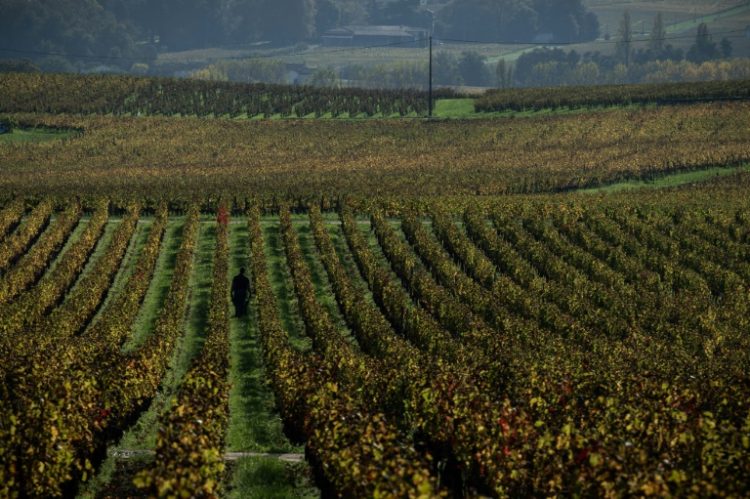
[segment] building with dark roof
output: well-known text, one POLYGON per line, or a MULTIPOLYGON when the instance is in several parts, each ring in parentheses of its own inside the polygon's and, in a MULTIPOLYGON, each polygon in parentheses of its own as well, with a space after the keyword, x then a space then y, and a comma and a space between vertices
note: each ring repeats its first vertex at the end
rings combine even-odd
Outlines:
POLYGON ((392 44, 396 47, 423 47, 427 46, 428 29, 404 26, 376 25, 353 25, 329 30, 322 34, 321 39, 324 46, 340 47, 382 45, 392 44))

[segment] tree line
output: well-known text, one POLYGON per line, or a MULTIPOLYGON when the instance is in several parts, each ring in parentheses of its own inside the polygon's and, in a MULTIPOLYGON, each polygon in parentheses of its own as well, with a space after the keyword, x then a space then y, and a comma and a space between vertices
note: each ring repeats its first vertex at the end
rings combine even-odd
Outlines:
POLYGON ((464 38, 468 36, 495 41, 530 41, 541 34, 559 42, 591 40, 598 36, 599 28, 596 16, 585 8, 581 0, 558 2, 550 0, 450 0, 428 7, 418 0, 400 0, 359 2, 355 0, 39 0, 31 3, 26 0, 0 0, 0 59, 31 59, 46 71, 74 71, 99 65, 129 70, 134 63, 147 63, 155 58, 158 52, 264 42, 279 46, 318 40, 320 35, 329 29, 354 24, 374 24, 407 25, 433 29, 439 36, 464 38))
POLYGON ((702 22, 697 28, 694 41, 686 51, 669 43, 661 13, 656 15, 650 34, 643 47, 636 48, 630 14, 625 12, 620 24, 614 52, 610 54, 597 51, 589 51, 582 54, 575 50, 541 48, 522 54, 512 68, 501 60, 496 69, 498 87, 573 85, 599 83, 603 84, 681 81, 685 80, 700 81, 720 79, 750 78, 750 61, 743 59, 731 59, 734 50, 731 41, 726 37, 717 42, 713 38, 706 24, 702 22))

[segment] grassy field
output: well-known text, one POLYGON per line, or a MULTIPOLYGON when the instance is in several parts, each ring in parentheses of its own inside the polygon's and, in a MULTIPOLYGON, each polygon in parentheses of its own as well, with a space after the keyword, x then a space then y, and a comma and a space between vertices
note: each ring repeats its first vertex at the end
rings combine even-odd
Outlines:
POLYGON ((653 189, 673 187, 710 181, 721 177, 750 172, 750 165, 745 165, 734 167, 720 167, 708 168, 700 170, 678 173, 674 173, 656 177, 648 180, 639 180, 620 182, 605 186, 595 188, 578 190, 581 193, 613 193, 641 189, 653 189))
POLYGON ((0 144, 16 144, 37 143, 67 139, 76 136, 77 132, 65 130, 57 130, 41 128, 33 128, 31 129, 16 129, 11 133, 0 134, 0 144))

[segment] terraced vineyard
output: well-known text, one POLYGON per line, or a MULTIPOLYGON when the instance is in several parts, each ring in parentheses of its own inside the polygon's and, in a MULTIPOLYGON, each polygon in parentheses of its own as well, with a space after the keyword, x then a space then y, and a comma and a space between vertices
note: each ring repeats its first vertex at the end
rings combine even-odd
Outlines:
POLYGON ((146 202, 11 200, 0 211, 0 495, 12 497, 73 495, 252 495, 401 496, 658 495, 741 496, 750 488, 750 405, 748 318, 750 314, 750 201, 721 185, 700 195, 506 198, 454 212, 439 203, 420 203, 420 210, 385 204, 366 209, 342 202, 322 210, 262 212, 253 202, 219 205, 218 211, 193 203, 181 211, 146 202), (233 318, 229 296, 230 279, 244 265, 253 284, 248 318, 233 318))

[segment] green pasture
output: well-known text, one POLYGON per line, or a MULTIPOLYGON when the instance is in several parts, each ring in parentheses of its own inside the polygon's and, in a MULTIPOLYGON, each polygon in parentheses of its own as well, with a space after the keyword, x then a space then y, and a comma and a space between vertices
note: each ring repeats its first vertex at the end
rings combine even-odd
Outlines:
POLYGON ((739 173, 750 172, 750 164, 744 164, 744 165, 732 167, 716 167, 691 171, 680 172, 672 173, 644 180, 634 179, 608 185, 578 190, 577 192, 589 194, 612 193, 636 189, 655 188, 663 188, 674 187, 708 181, 721 177, 739 173))
POLYGON ((692 19, 670 25, 665 28, 668 34, 684 32, 696 28, 702 23, 708 24, 710 29, 712 23, 725 19, 735 18, 750 11, 750 3, 746 3, 728 9, 709 14, 696 17, 692 19))
POLYGON ((58 130, 42 128, 22 129, 18 128, 9 133, 0 134, 0 144, 23 143, 36 143, 66 139, 74 136, 78 132, 67 130, 58 130))

